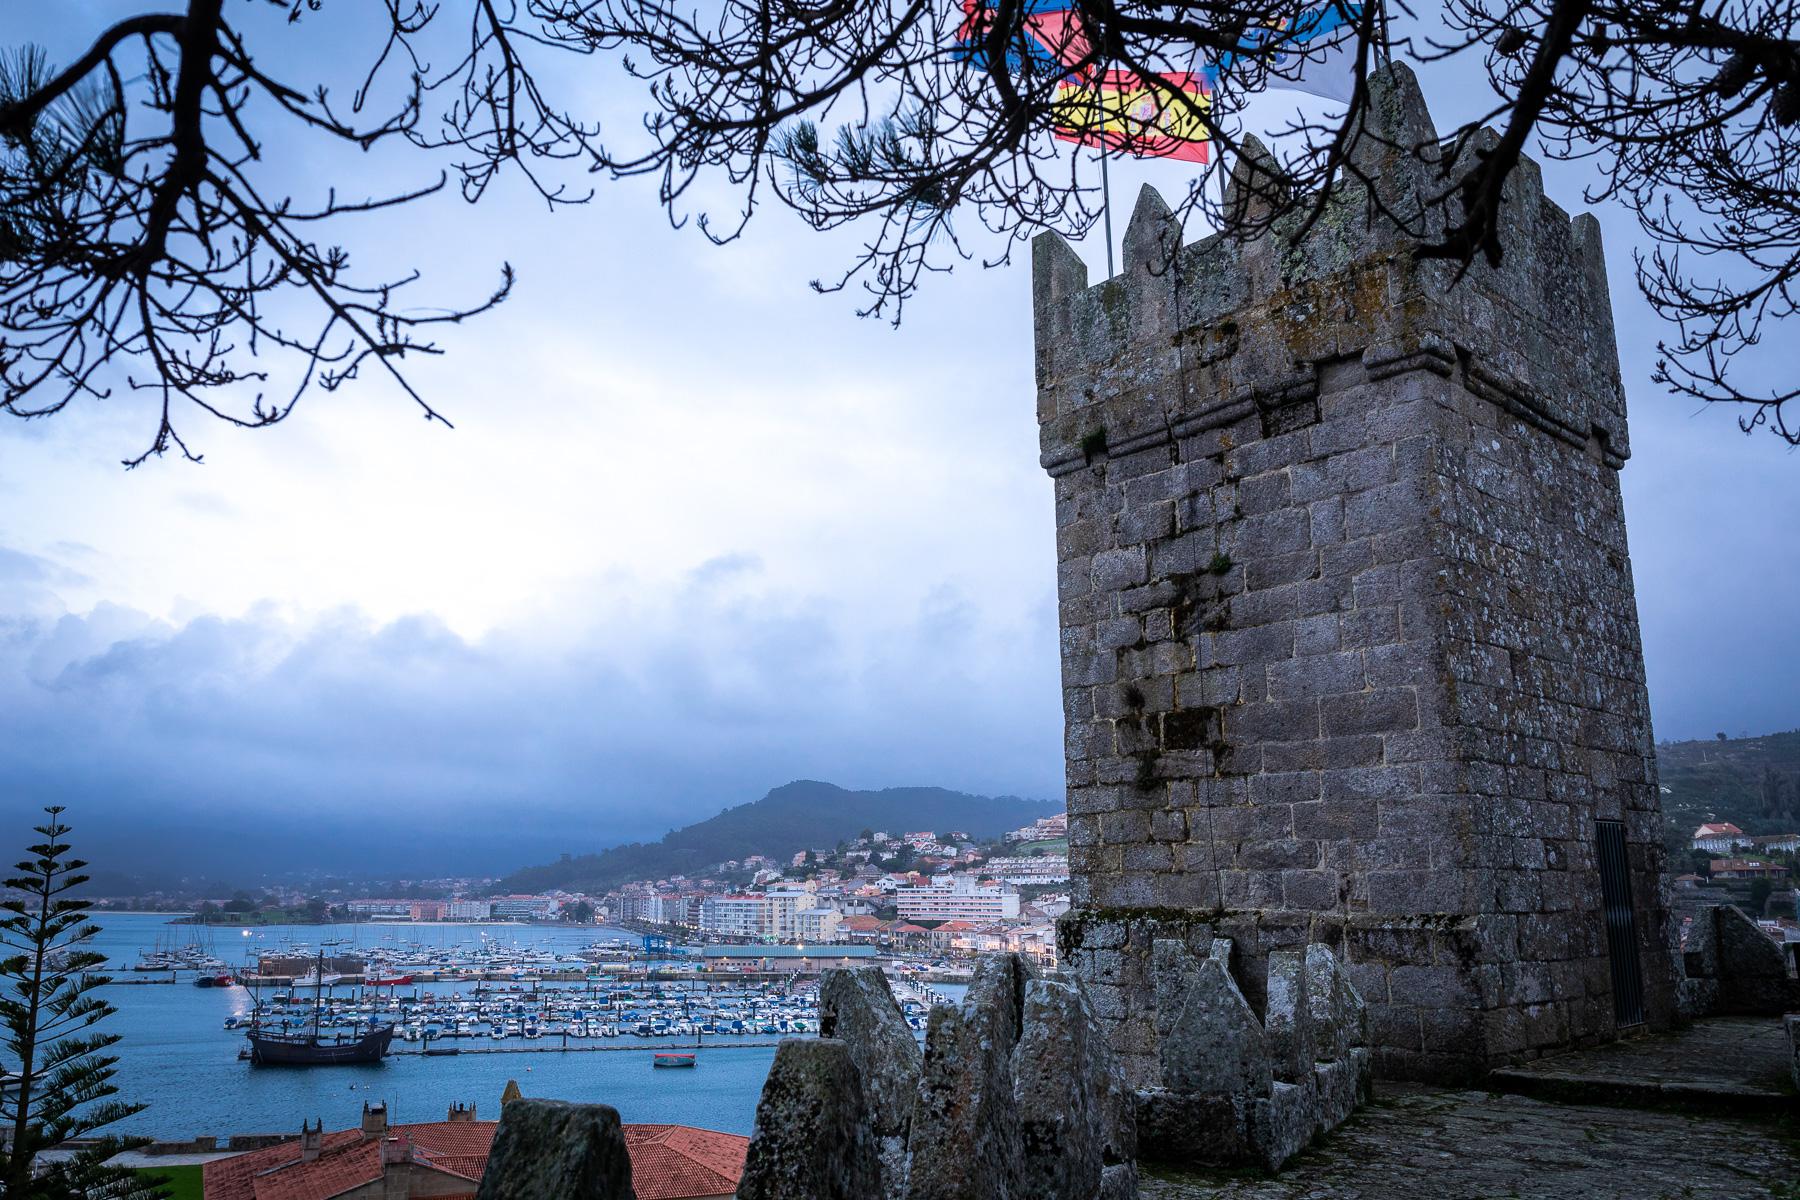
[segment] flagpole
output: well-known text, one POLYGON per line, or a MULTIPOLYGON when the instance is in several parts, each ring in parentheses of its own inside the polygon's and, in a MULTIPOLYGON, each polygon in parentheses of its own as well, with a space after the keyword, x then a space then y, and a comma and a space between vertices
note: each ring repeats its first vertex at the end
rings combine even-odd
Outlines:
POLYGON ((1100 89, 1096 86, 1094 92, 1094 108, 1097 150, 1102 179, 1103 201, 1103 217, 1107 264, 1107 279, 1111 279, 1115 272, 1113 239, 1110 210, 1110 187, 1104 128, 1101 118, 1100 89))
POLYGON ((1105 143, 1102 138, 1099 153, 1103 192, 1103 212, 1107 250, 1107 278, 1112 278, 1114 274, 1114 255, 1113 238, 1110 211, 1110 191, 1105 143))

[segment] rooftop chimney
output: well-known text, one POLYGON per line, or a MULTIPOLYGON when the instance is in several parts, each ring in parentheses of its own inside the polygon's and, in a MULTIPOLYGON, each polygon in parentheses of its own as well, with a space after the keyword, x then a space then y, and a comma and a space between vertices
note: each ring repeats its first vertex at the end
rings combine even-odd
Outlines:
POLYGON ((317 1122, 310 1126, 303 1120, 301 1135, 301 1161, 308 1162, 316 1158, 322 1150, 322 1117, 317 1122))
POLYGON ((364 1102, 361 1123, 361 1132, 365 1138, 379 1138, 384 1135, 387 1129, 387 1111, 384 1102, 372 1106, 364 1102))
POLYGON ((381 1144, 382 1150, 382 1162, 384 1169, 409 1163, 412 1156, 412 1145, 409 1138, 403 1135, 394 1135, 384 1138, 381 1144))

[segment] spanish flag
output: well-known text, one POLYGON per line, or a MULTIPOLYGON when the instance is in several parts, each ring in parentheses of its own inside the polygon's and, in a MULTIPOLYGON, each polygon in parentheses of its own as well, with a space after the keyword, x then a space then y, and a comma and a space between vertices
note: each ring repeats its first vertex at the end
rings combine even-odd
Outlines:
MULTIPOLYGON (((1018 35, 1008 40, 1005 55, 1007 68, 1015 74, 1035 73, 1053 78, 1072 77, 1080 74, 1090 54, 1089 43, 1072 0, 1018 0, 1022 20, 1018 35)), ((996 11, 995 0, 962 0, 964 18, 956 33, 957 55, 975 69, 986 70, 986 42, 996 11)))
POLYGON ((1080 144, 1121 151, 1138 157, 1165 157, 1204 163, 1209 159, 1210 131, 1203 116, 1210 111, 1211 88, 1202 74, 1176 73, 1156 76, 1154 82, 1128 69, 1102 72, 1095 80, 1066 80, 1059 87, 1054 116, 1056 138, 1080 144))

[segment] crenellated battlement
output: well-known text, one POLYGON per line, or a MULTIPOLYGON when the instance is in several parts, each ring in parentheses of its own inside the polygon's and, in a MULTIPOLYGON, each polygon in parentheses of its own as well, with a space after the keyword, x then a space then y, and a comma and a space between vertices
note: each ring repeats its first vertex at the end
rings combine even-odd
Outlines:
MULTIPOLYGON (((1371 210, 1365 187, 1351 181, 1315 221, 1303 205, 1247 239, 1228 229, 1183 246, 1172 211, 1152 187, 1141 192, 1124 234, 1124 269, 1114 278, 1090 287, 1084 264, 1058 235, 1041 234, 1032 246, 1042 463, 1054 476, 1092 462, 1101 439, 1112 454, 1231 425, 1251 414, 1269 414, 1274 424, 1307 420, 1305 413, 1274 416, 1280 409, 1317 403, 1321 375, 1357 364, 1372 380, 1419 369, 1461 378, 1470 390, 1566 443, 1589 449, 1616 470, 1630 453, 1599 225, 1590 215, 1571 218, 1544 194, 1537 164, 1525 160, 1508 180, 1502 214, 1503 261, 1497 269, 1479 260, 1458 280, 1459 264, 1414 257, 1417 241, 1371 210)), ((1372 77, 1373 113, 1351 155, 1395 212, 1416 214, 1442 185, 1442 163, 1416 158, 1409 147, 1437 143, 1432 120, 1411 70, 1395 64, 1372 77)), ((1248 161, 1265 153, 1253 140, 1227 185, 1224 208, 1254 223, 1267 216, 1270 173, 1253 173, 1248 161)), ((1485 130, 1462 149, 1471 156, 1489 147, 1496 135, 1485 130)))

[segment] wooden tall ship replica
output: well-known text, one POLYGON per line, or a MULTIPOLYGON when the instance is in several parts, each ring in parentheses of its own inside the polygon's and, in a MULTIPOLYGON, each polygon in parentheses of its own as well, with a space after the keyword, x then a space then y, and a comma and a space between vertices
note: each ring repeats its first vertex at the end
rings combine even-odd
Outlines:
POLYGON ((250 1062, 254 1064, 293 1066, 369 1064, 379 1062, 388 1052, 395 1030, 393 1024, 373 1025, 362 1035, 321 1037, 322 992, 325 976, 324 945, 320 946, 314 973, 315 994, 311 1026, 302 1033, 271 1032, 253 1023, 248 1032, 250 1062))

